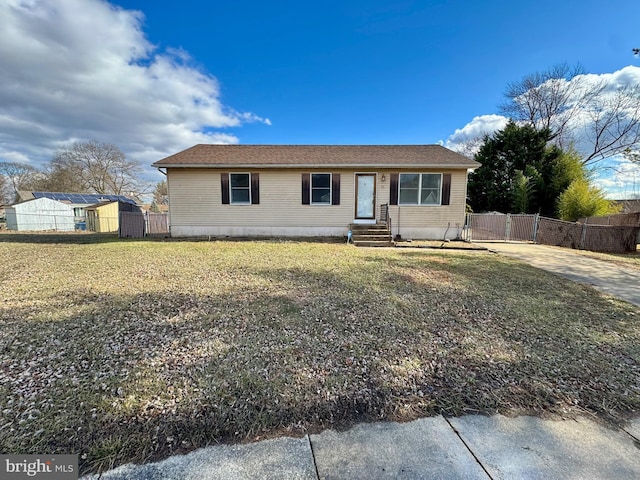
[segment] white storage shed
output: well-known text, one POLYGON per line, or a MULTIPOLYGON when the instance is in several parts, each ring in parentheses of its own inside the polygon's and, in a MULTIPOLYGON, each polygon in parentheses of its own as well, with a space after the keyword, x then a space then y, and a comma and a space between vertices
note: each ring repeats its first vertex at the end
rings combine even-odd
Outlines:
POLYGON ((7 229, 21 231, 44 231, 48 230, 59 231, 72 231, 75 229, 74 214, 73 208, 67 204, 47 198, 36 198, 36 199, 24 201, 5 208, 7 229))

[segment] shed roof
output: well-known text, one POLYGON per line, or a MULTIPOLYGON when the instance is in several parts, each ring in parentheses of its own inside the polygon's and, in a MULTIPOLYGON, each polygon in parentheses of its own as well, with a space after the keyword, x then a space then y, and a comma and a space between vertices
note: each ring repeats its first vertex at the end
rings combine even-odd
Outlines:
POLYGON ((118 200, 111 201, 110 199, 106 201, 102 202, 85 207, 85 211, 92 211, 102 207, 114 204, 117 204, 119 212, 141 212, 140 207, 135 204, 135 203, 118 200))
POLYGON ((122 201, 122 202, 135 204, 135 200, 124 195, 104 194, 82 193, 54 192, 22 191, 19 192, 21 199, 26 200, 36 198, 47 198, 72 204, 79 205, 92 205, 106 201, 122 201))
POLYGON ((115 203, 118 203, 118 201, 112 201, 108 200, 103 202, 102 202, 91 205, 85 208, 85 210, 89 211, 90 210, 94 210, 101 207, 115 203))
POLYGON ((67 208, 71 210, 72 207, 67 203, 63 201, 56 200, 46 197, 40 197, 38 198, 30 198, 16 202, 10 205, 5 205, 4 208, 12 208, 16 206, 19 206, 33 202, 38 202, 42 203, 42 202, 51 204, 51 202, 62 205, 67 208))
POLYGON ((153 166, 161 168, 174 167, 186 168, 209 167, 224 167, 289 168, 314 166, 325 167, 431 167, 463 169, 476 168, 481 164, 439 145, 221 145, 199 144, 153 163, 153 166))

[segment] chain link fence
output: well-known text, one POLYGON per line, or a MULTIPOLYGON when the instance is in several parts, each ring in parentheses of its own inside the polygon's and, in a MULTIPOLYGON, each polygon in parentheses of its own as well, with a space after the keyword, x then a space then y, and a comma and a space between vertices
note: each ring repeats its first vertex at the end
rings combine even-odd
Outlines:
POLYGON ((624 253, 636 251, 640 238, 640 214, 629 214, 621 218, 603 220, 594 220, 600 217, 592 217, 585 222, 570 222, 533 215, 516 215, 496 213, 492 214, 467 214, 466 241, 529 241, 542 244, 609 253, 624 253))
POLYGON ((66 215, 53 212, 44 212, 40 213, 22 213, 8 217, 5 227, 9 230, 24 232, 64 232, 85 231, 100 233, 117 233, 122 238, 142 238, 146 236, 169 236, 169 216, 165 213, 119 212, 118 217, 104 216, 99 217, 88 215, 85 221, 79 221, 71 215, 66 215))

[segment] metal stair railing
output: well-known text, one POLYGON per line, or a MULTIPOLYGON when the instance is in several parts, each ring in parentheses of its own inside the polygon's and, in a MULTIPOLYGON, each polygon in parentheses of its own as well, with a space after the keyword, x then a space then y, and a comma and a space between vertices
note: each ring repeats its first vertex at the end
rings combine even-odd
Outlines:
POLYGON ((391 218, 389 214, 389 203, 380 205, 380 222, 386 225, 388 232, 389 236, 389 240, 391 243, 393 238, 392 235, 392 222, 391 218))

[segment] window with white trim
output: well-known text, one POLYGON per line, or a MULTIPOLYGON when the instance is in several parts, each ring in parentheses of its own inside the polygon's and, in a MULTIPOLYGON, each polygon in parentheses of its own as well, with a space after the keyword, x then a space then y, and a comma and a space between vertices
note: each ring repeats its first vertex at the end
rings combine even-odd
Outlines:
POLYGON ((401 173, 399 176, 399 199, 398 204, 403 205, 441 205, 441 196, 442 174, 436 173, 423 174, 413 173, 401 173))
POLYGON ((311 173, 311 204, 320 205, 331 205, 331 174, 319 173, 311 173))
POLYGON ((230 179, 230 204, 251 204, 251 190, 250 173, 232 173, 229 175, 230 179))

